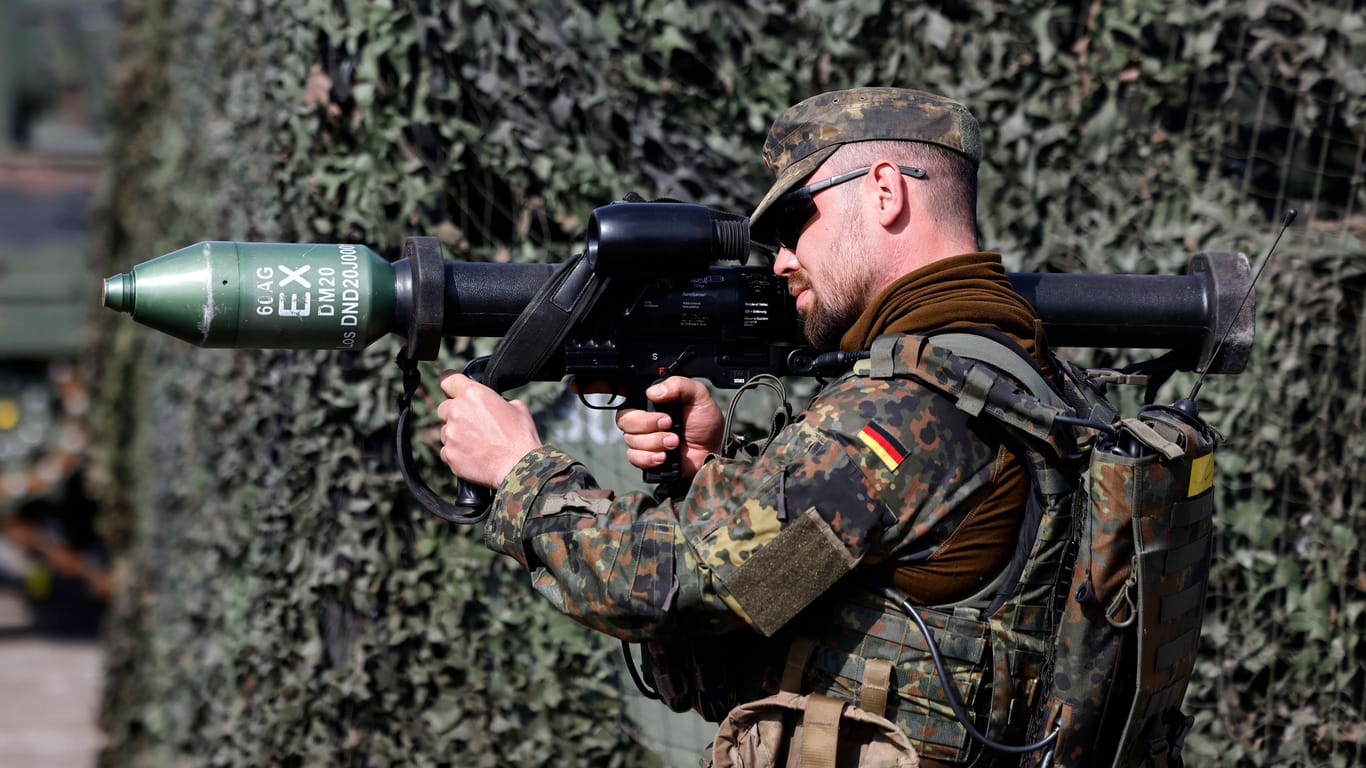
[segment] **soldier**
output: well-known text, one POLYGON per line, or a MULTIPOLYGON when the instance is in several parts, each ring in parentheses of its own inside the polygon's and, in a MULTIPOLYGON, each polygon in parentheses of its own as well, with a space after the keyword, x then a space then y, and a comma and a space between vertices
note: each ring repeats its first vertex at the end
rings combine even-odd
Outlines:
MULTIPOLYGON (((1022 528, 1031 481, 1025 454, 998 423, 968 415, 941 394, 910 379, 847 374, 830 384, 756 456, 722 457, 723 416, 703 383, 675 376, 653 386, 648 398, 682 405, 685 493, 663 498, 602 490, 582 464, 539 439, 527 409, 454 372, 443 376, 443 459, 456 475, 498 489, 486 530, 487 546, 512 557, 530 571, 535 588, 568 615, 597 630, 666 651, 684 637, 694 650, 659 657, 695 669, 666 669, 703 710, 759 698, 776 687, 794 637, 811 650, 797 662, 800 688, 878 710, 910 739, 927 766, 1011 759, 973 743, 947 703, 921 634, 880 590, 890 586, 907 596, 931 627, 969 716, 992 738, 1021 742, 1041 661, 1044 610, 1023 610, 1014 597, 984 613, 995 580, 1010 567, 1022 528)), ((866 88, 817 95, 790 108, 775 120, 763 156, 777 180, 750 217, 756 240, 769 236, 778 246, 773 270, 787 279, 810 341, 821 350, 867 351, 881 335, 967 329, 991 337, 1048 372, 1042 326, 1030 304, 1012 290, 998 254, 979 252, 975 207, 981 145, 977 122, 963 106, 940 96, 904 89, 866 88)), ((679 441, 666 414, 627 409, 618 415, 631 464, 656 467, 679 441)))

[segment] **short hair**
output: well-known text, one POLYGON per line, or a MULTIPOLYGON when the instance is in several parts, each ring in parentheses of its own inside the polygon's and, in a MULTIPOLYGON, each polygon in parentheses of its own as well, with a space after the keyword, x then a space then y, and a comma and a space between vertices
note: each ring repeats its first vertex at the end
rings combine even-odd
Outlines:
POLYGON ((960 228, 972 237, 974 243, 978 242, 976 209, 977 193, 977 168, 970 158, 950 149, 923 142, 874 140, 848 143, 841 146, 824 164, 839 173, 870 165, 880 160, 890 160, 899 164, 920 168, 926 171, 926 178, 920 182, 926 184, 926 205, 929 212, 940 225, 952 229, 960 228))

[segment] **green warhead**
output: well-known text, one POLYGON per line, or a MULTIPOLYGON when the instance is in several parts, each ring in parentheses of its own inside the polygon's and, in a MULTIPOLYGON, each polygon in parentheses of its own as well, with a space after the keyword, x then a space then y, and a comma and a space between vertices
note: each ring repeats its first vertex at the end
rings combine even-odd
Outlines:
POLYGON ((235 348, 360 349, 391 331, 395 316, 395 268, 366 246, 349 244, 295 244, 204 241, 164 255, 104 280, 104 306, 131 314, 137 322, 201 347, 235 348))

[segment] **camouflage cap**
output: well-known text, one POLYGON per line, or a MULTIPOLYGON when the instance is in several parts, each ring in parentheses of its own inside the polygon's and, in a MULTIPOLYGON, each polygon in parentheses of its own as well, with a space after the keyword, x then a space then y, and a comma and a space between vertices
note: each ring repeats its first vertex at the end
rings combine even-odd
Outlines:
POLYGON ((871 140, 898 140, 931 143, 959 152, 978 164, 981 157, 981 139, 977 121, 963 105, 944 97, 921 91, 886 87, 869 87, 819 94, 790 107, 779 116, 770 130, 763 149, 764 162, 776 174, 776 181, 750 216, 751 230, 760 231, 760 220, 776 199, 808 177, 843 144, 871 140))

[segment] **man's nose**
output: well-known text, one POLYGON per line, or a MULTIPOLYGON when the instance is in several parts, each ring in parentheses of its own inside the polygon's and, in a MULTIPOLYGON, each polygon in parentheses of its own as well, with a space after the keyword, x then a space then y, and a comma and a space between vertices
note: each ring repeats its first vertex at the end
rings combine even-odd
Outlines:
POLYGON ((773 267, 774 274, 778 276, 785 276, 800 269, 795 252, 785 246, 780 246, 774 258, 773 267))

